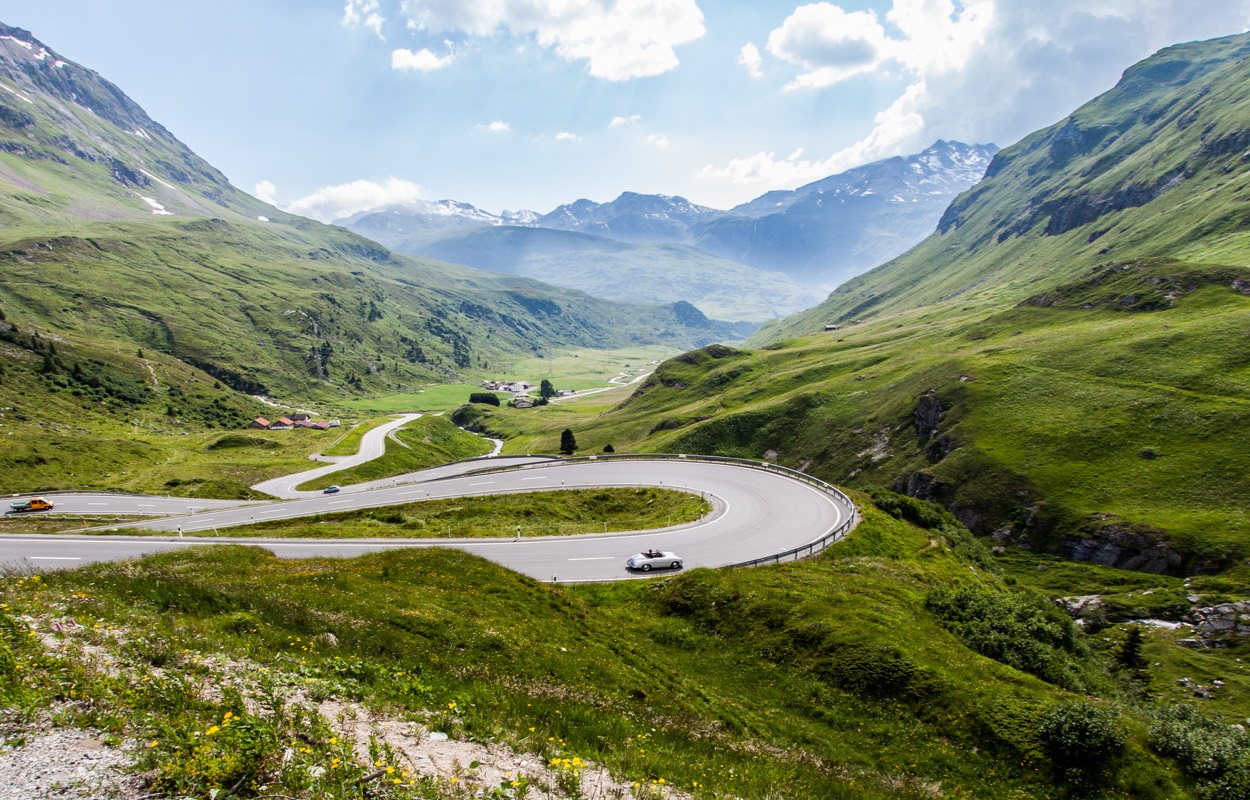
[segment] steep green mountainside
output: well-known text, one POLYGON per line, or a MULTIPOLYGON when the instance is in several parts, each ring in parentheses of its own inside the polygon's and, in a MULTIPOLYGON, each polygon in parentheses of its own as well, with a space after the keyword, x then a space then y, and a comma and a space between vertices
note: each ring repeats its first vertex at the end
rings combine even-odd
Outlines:
MULTIPOLYGON (((1250 147, 1250 35, 1169 48, 1127 71, 1119 85, 1063 122, 1001 152, 984 181, 954 203, 939 231, 914 251, 840 288, 823 306, 772 325, 750 341, 761 349, 709 348, 666 362, 634 395, 607 414, 578 418, 568 409, 544 413, 563 427, 573 427, 582 446, 765 457, 853 487, 883 486, 942 503, 977 533, 1086 561, 1176 575, 1241 568, 1250 553, 1250 423, 1250 238, 1246 154, 1250 147)), ((504 409, 476 423, 501 432, 531 432, 527 448, 551 445, 558 431, 504 409)))
POLYGON ((1167 256, 1204 263, 1244 263, 1250 248, 1250 177, 1245 156, 1250 149, 1250 105, 1245 88, 1250 77, 1250 37, 1242 35, 1174 46, 1127 70, 1116 87, 1049 128, 1037 132, 997 154, 982 181, 952 202, 932 237, 894 261, 842 285, 822 305, 766 327, 752 342, 764 344, 795 334, 819 330, 824 324, 883 316, 923 306, 996 307, 1020 301, 1055 284, 1073 279, 1104 261, 1145 256, 1167 256))

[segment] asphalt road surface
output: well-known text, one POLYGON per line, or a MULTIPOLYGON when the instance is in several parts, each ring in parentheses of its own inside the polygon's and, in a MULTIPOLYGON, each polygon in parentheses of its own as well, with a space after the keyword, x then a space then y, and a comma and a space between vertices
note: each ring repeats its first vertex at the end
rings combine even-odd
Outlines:
MULTIPOLYGON (((224 542, 214 535, 220 529, 257 522, 410 503, 427 499, 606 486, 652 486, 684 490, 705 496, 713 505, 712 514, 697 522, 651 531, 593 535, 593 522, 584 536, 531 537, 522 525, 520 538, 457 540, 452 539, 316 540, 229 538, 230 543, 261 545, 281 557, 348 557, 398 547, 458 547, 540 580, 565 582, 614 580, 635 577, 624 568, 626 558, 651 546, 683 555, 687 567, 718 567, 764 557, 814 542, 847 519, 851 512, 824 490, 778 473, 734 464, 675 459, 564 462, 538 460, 504 471, 435 479, 282 502, 226 505, 228 501, 190 501, 208 507, 191 514, 139 521, 132 526, 155 531, 162 535, 131 537, 68 534, 0 536, 0 563, 41 569, 64 568, 164 551, 171 548, 224 542)), ((85 511, 117 514, 180 513, 160 510, 161 500, 171 504, 175 499, 106 494, 108 507, 88 506, 87 495, 60 495, 57 511, 71 511, 68 497, 81 498, 85 511)), ((480 468, 509 461, 476 462, 480 468)))

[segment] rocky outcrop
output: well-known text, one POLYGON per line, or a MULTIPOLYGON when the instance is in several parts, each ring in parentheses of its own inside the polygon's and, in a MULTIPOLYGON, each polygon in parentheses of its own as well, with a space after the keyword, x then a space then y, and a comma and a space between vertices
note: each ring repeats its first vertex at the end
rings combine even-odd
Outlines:
POLYGON ((914 419, 918 437, 921 443, 927 442, 938 430, 944 410, 941 400, 931 392, 920 397, 914 415, 914 419))
POLYGON ((1081 535, 1066 536, 1061 539, 1060 548, 1063 555, 1070 560, 1154 574, 1166 574, 1178 572, 1183 562, 1182 556, 1168 546, 1160 532, 1139 530, 1101 515, 1082 528, 1081 535))
POLYGON ((1230 646, 1239 637, 1250 637, 1250 600, 1238 602, 1221 604, 1211 607, 1193 608, 1183 620, 1194 625, 1194 636, 1187 640, 1181 642, 1182 646, 1213 647, 1230 646))

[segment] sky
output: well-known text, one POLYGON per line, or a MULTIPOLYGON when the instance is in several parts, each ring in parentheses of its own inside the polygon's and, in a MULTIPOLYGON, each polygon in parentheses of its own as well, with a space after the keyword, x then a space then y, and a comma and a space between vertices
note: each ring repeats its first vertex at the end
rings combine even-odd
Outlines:
POLYGON ((59 55, 100 72, 240 188, 290 211, 326 221, 396 201, 455 199, 494 213, 526 209, 544 213, 581 197, 605 203, 625 191, 682 196, 713 208, 728 208, 775 189, 790 189, 863 163, 921 151, 938 139, 1007 145, 1060 119, 1113 85, 1126 67, 1171 44, 1244 32, 1250 24, 1250 0, 844 0, 840 3, 751 0, 217 0, 210 3, 128 0, 6 0, 0 22, 27 29, 59 55))

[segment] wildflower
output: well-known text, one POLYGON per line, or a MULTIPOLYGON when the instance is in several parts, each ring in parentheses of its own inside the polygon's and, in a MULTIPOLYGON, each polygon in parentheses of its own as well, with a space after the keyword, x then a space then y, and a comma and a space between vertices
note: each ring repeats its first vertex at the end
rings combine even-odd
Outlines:
POLYGON ((217 733, 221 729, 217 725, 213 725, 206 731, 205 736, 211 736, 217 733))
POLYGON ((158 742, 157 740, 152 740, 148 745, 149 748, 154 748, 157 746, 158 742))

